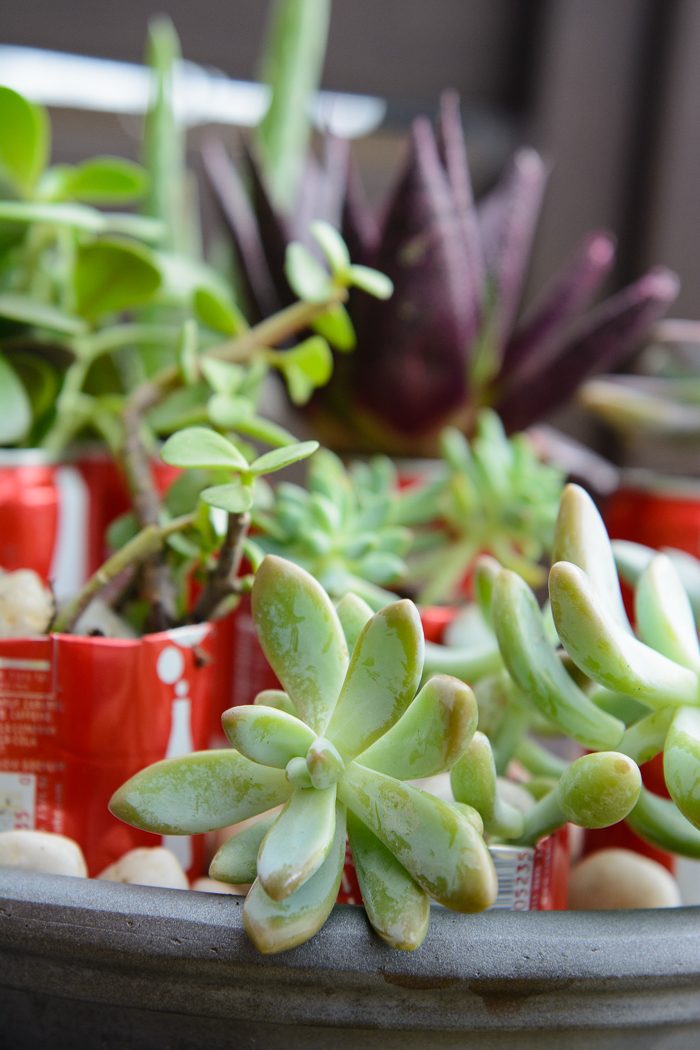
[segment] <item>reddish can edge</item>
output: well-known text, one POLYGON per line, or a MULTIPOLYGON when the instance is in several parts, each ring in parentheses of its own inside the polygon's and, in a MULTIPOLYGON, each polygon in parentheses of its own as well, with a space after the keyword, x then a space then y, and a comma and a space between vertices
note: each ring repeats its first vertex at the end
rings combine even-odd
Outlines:
POLYGON ((664 478, 639 472, 631 472, 628 479, 608 499, 604 507, 604 518, 611 538, 629 540, 657 549, 664 547, 674 547, 700 557, 700 483, 690 480, 664 478))
POLYGON ((16 827, 36 828, 64 834, 76 840, 83 850, 90 874, 96 874, 132 848, 162 843, 172 850, 192 877, 201 874, 204 857, 203 836, 155 836, 124 824, 109 813, 107 806, 113 792, 132 775, 155 761, 207 748, 214 688, 214 633, 209 623, 147 636, 135 641, 55 635, 30 639, 0 640, 0 830, 16 827))

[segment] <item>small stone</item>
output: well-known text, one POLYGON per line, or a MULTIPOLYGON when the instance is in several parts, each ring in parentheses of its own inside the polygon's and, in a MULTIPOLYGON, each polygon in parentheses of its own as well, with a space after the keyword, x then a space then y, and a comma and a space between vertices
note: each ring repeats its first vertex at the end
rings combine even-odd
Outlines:
POLYGON ((26 569, 9 572, 0 571, 0 638, 11 638, 30 637, 45 634, 50 625, 55 613, 55 601, 51 591, 34 571, 26 569))
POLYGON ((129 851, 118 860, 103 870, 97 877, 101 880, 140 885, 157 886, 162 888, 189 889, 187 877, 179 861, 171 851, 162 847, 143 847, 129 851))
POLYGON ((232 884, 206 877, 195 879, 190 888, 195 891, 206 892, 220 894, 232 894, 245 896, 249 889, 249 885, 242 885, 232 884))
POLYGON ((83 854, 77 843, 68 837, 59 834, 37 830, 16 829, 0 832, 0 867, 8 867, 48 874, 87 877, 87 868, 83 854))
POLYGON ((607 849, 598 851, 588 856, 574 867, 570 875, 568 907, 572 910, 589 910, 676 907, 682 903, 678 884, 671 874, 659 863, 634 851, 622 849, 607 849))

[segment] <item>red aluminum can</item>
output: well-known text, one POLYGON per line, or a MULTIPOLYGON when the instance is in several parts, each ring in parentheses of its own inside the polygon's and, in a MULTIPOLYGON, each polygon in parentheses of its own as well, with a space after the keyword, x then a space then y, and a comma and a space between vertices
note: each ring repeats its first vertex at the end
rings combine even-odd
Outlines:
MULTIPOLYGON (((159 838, 123 824, 106 809, 112 793, 130 776, 155 761, 208 747, 215 678, 213 629, 205 624, 149 635, 135 641, 55 635, 26 639, 0 639, 0 829, 35 828, 64 834, 76 840, 84 851, 91 876, 134 847, 157 845, 159 838)), ((202 873, 204 837, 164 836, 161 842, 174 851, 192 877, 202 873)))

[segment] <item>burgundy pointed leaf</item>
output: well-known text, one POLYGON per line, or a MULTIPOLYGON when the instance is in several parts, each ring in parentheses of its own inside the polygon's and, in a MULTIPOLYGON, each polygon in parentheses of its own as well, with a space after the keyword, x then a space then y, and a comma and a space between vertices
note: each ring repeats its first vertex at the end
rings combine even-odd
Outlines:
POLYGON ((222 143, 212 137, 205 141, 202 148, 202 158, 206 176, 220 214, 231 236, 238 265, 249 307, 249 319, 254 322, 275 312, 280 306, 279 298, 270 274, 256 218, 236 169, 222 143))
POLYGON ((458 94, 452 90, 441 94, 438 144, 442 161, 448 176, 464 235, 464 249, 469 261, 469 267, 472 278, 472 288, 465 290, 465 294, 474 294, 480 310, 484 290, 485 266, 469 169, 458 94))
POLYGON ((344 207, 343 205, 341 231, 349 250, 352 260, 361 264, 374 265, 376 261, 376 253, 379 241, 379 227, 375 214, 368 201, 357 165, 351 154, 348 159, 344 207))
POLYGON ((568 399, 585 379, 595 374, 608 371, 623 363, 638 347, 651 325, 660 318, 678 294, 679 282, 676 274, 663 267, 655 267, 637 281, 589 313, 580 324, 578 332, 570 339, 562 350, 555 365, 548 365, 549 376, 544 371, 536 376, 526 386, 515 389, 495 406, 508 430, 513 431, 523 429, 568 399))
POLYGON ((404 171, 385 213, 382 242, 374 264, 394 281, 394 295, 388 301, 368 300, 358 328, 358 343, 353 363, 358 398, 403 433, 412 432, 437 423, 466 400, 468 392, 468 351, 476 333, 477 320, 473 306, 463 292, 470 279, 452 192, 441 164, 431 125, 421 118, 412 127, 410 150, 404 171))
POLYGON ((284 267, 287 244, 293 239, 288 221, 275 208, 266 186, 263 171, 255 158, 248 149, 244 147, 243 156, 249 183, 249 193, 257 221, 268 267, 278 296, 282 305, 287 305, 293 301, 293 296, 284 276, 284 267))
POLYGON ((520 303, 548 173, 542 159, 533 149, 523 149, 516 153, 504 177, 485 203, 480 215, 482 241, 488 277, 493 284, 493 301, 490 336, 494 356, 499 359, 513 325, 520 303))
POLYGON ((586 236, 568 265, 554 280, 526 314, 521 324, 506 346, 502 367, 502 377, 505 390, 527 380, 553 359, 569 333, 570 325, 588 305, 610 271, 615 257, 614 239, 605 232, 595 232, 586 236))

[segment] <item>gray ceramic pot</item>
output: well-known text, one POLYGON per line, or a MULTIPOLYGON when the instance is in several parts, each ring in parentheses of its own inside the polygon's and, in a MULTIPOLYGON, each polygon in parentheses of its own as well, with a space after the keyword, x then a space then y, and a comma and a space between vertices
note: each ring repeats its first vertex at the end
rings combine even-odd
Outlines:
POLYGON ((57 1047, 185 1050, 218 1047, 315 1050, 443 1048, 621 1048, 677 1050, 700 1046, 700 908, 618 913, 490 913, 463 917, 435 908, 426 944, 413 955, 390 950, 371 933, 360 908, 338 907, 321 933, 309 943, 283 955, 262 957, 249 944, 242 928, 242 898, 135 887, 1 870, 0 875, 0 1047, 57 1047))

